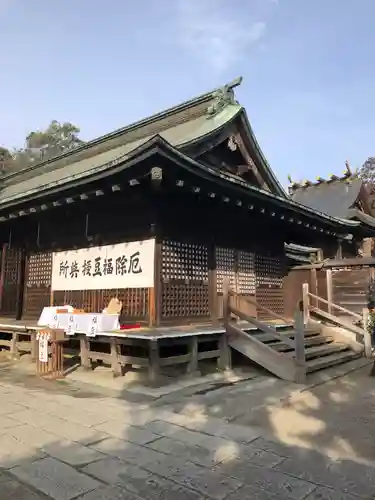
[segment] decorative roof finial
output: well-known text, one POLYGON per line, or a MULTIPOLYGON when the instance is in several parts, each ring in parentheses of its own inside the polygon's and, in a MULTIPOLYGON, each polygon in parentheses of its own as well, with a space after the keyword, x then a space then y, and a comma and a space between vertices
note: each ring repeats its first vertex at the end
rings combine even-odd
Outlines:
POLYGON ((229 104, 238 104, 235 98, 233 88, 234 88, 240 85, 242 81, 242 76, 225 85, 221 88, 215 91, 212 95, 213 101, 207 109, 207 115, 212 116, 218 113, 225 107, 229 104))

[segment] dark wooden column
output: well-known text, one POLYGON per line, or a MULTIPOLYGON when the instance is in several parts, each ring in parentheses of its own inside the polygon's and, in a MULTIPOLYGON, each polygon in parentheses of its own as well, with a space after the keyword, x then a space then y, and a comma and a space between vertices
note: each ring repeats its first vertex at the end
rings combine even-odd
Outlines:
POLYGON ((1 260, 0 281, 0 311, 2 310, 3 294, 4 290, 5 278, 6 256, 7 252, 7 245, 5 242, 2 246, 1 260))
POLYGON ((216 264, 216 255, 214 242, 208 245, 208 275, 209 297, 209 306, 210 316, 213 323, 216 324, 219 322, 218 318, 219 314, 218 309, 217 279, 216 264))

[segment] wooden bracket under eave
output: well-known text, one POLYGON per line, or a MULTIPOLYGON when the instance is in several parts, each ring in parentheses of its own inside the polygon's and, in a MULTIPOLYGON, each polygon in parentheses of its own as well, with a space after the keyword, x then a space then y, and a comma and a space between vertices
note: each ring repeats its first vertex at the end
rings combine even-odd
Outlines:
POLYGON ((254 174, 258 182, 260 187, 265 190, 271 192, 271 190, 268 185, 264 180, 259 171, 253 160, 247 150, 241 135, 237 131, 237 133, 233 135, 233 139, 238 146, 241 153, 247 164, 249 168, 254 174))

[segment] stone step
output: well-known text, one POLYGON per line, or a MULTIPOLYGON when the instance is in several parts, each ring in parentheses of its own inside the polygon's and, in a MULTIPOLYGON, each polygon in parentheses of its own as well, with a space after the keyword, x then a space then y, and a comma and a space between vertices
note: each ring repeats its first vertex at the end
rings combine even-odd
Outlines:
POLYGON ((340 352, 333 353, 333 354, 321 357, 317 357, 312 359, 307 360, 307 373, 311 373, 338 364, 344 363, 350 360, 360 357, 362 355, 348 349, 347 350, 340 352))

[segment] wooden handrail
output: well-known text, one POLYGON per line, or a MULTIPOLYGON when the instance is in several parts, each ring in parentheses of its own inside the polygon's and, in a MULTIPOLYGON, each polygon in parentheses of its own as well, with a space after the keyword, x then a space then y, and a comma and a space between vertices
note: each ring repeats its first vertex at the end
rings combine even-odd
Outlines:
POLYGON ((279 334, 273 326, 266 325, 260 321, 253 317, 229 305, 229 310, 236 316, 252 324, 264 332, 274 337, 294 349, 295 347, 295 341, 284 335, 279 334))
POLYGON ((362 316, 339 305, 329 301, 319 296, 315 295, 308 291, 308 295, 318 301, 320 301, 326 304, 343 312, 348 313, 356 318, 360 320, 362 320, 362 316))
MULTIPOLYGON (((294 351, 296 374, 299 374, 297 378, 302 380, 306 374, 306 364, 304 334, 304 326, 303 313, 299 307, 295 312, 294 319, 293 340, 285 335, 280 335, 275 328, 262 322, 246 313, 230 305, 230 296, 238 296, 230 289, 229 282, 226 280, 223 287, 224 311, 224 319, 227 333, 232 331, 246 333, 230 324, 230 317, 231 313, 244 320, 254 325, 262 331, 289 346, 294 351)), ((286 322, 284 318, 264 307, 259 307, 264 310, 273 317, 278 319, 282 318, 286 322)), ((272 348, 266 344, 259 343, 263 349, 272 352, 272 357, 275 354, 272 348)), ((255 300, 249 299, 248 302, 254 305, 259 305, 255 300)), ((255 341, 257 338, 247 334, 250 341, 255 341)), ((281 365, 283 367, 284 358, 281 365)))
POLYGON ((256 307, 265 312, 276 319, 280 319, 286 323, 287 325, 290 321, 288 319, 281 315, 276 313, 261 305, 254 299, 236 294, 233 290, 229 290, 229 295, 233 296, 239 299, 249 303, 256 306, 256 307))

